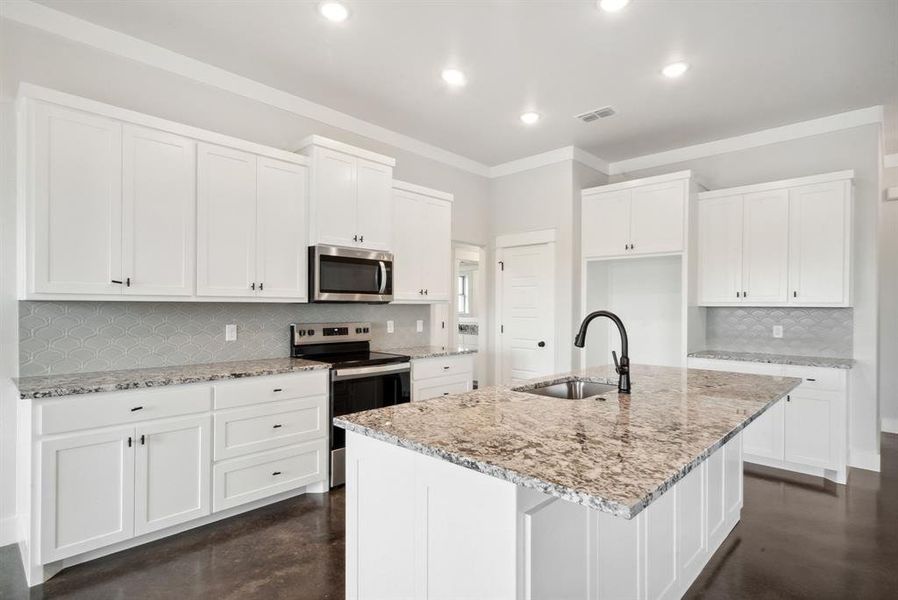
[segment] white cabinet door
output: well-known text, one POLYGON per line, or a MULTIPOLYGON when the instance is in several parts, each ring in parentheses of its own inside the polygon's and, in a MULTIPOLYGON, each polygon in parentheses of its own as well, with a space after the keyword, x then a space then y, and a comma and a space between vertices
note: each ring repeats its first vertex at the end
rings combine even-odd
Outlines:
POLYGON ((424 258, 419 252, 422 236, 423 203, 421 196, 401 190, 394 190, 393 207, 393 288, 394 301, 408 301, 417 302, 423 300, 422 267, 424 258))
POLYGON ((194 247, 196 200, 196 143, 192 140, 156 130, 126 124, 123 128, 123 153, 122 158, 123 274, 125 281, 124 293, 132 295, 157 295, 192 296, 195 279, 195 252, 194 247))
POLYGON ((41 562, 48 563, 131 538, 133 534, 134 498, 133 494, 134 476, 133 429, 129 427, 82 435, 71 436, 40 442, 40 455, 42 489, 41 498, 41 562))
POLYGON ((136 535, 152 532, 210 514, 211 458, 211 428, 209 416, 200 416, 169 422, 138 426, 135 433, 136 442, 134 528, 136 535))
POLYGON ((838 181, 822 184, 807 186, 790 190, 790 228, 789 303, 799 305, 826 306, 850 306, 850 290, 849 271, 851 227, 850 181, 838 181))
POLYGON ((837 393, 817 391, 811 394, 794 392, 788 396, 785 408, 785 436, 784 449, 785 460, 789 462, 825 468, 833 468, 831 452, 831 405, 836 401, 837 393))
POLYGON ((787 303, 788 271, 789 198, 787 190, 775 190, 744 195, 743 226, 743 301, 751 305, 766 304, 783 304, 787 303))
POLYGON ((389 251, 391 247, 392 232, 392 168, 382 164, 358 158, 356 170, 357 192, 357 233, 359 237, 359 246, 368 249, 389 251))
POLYGON ((257 275, 259 296, 296 299, 304 302, 308 297, 306 272, 308 263, 307 252, 307 167, 267 158, 259 157, 257 176, 257 275))
POLYGON ((451 203, 438 200, 427 199, 421 202, 421 220, 418 225, 424 234, 417 237, 421 242, 418 253, 424 260, 422 267, 423 285, 425 292, 424 297, 427 302, 449 301, 452 262, 451 251, 451 203))
POLYGON ((632 252, 643 254, 648 253, 681 252, 683 247, 685 208, 688 182, 683 179, 671 182, 634 188, 631 193, 631 231, 630 242, 632 252))
POLYGON ((614 256, 627 254, 630 241, 630 212, 631 208, 630 191, 625 191, 602 193, 583 197, 582 202, 581 244, 583 257, 593 257, 614 256))
POLYGON ((784 438, 784 410, 785 400, 780 400, 772 406, 759 417, 745 428, 743 438, 743 450, 746 455, 746 460, 751 460, 750 456, 779 460, 783 460, 784 452, 783 442, 784 438))
POLYGON ((29 264, 31 284, 28 289, 36 293, 103 294, 121 295, 123 285, 113 282, 122 280, 121 256, 122 244, 121 198, 122 166, 121 160, 122 132, 120 122, 39 102, 33 105, 31 153, 33 160, 30 188, 33 195, 33 238, 29 244, 33 251, 29 264))
POLYGON ((698 201, 699 269, 699 304, 738 303, 741 297, 742 267, 742 212, 743 206, 741 196, 728 197, 698 201))
POLYGON ((254 296, 256 287, 255 271, 256 193, 256 155, 207 144, 198 144, 197 294, 201 296, 254 296))
POLYGON ((356 159, 352 156, 324 148, 316 148, 313 155, 313 184, 310 216, 312 223, 312 243, 345 246, 356 246, 357 242, 352 239, 358 236, 357 223, 357 204, 356 159))

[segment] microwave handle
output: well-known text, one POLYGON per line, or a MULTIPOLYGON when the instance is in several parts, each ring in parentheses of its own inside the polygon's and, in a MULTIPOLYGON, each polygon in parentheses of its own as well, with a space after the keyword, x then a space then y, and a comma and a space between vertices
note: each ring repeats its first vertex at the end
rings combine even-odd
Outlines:
POLYGON ((379 267, 380 279, 380 283, 378 293, 382 295, 385 291, 387 281, 387 274, 386 267, 384 261, 378 261, 379 267))

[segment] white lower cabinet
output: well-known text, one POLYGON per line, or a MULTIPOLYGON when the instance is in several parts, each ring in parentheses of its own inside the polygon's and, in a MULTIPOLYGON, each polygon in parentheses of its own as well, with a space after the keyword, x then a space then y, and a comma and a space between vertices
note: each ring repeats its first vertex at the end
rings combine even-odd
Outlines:
POLYGON ((412 401, 420 401, 447 395, 464 393, 473 390, 473 359, 471 355, 457 355, 452 356, 418 359, 413 360, 411 365, 412 401))

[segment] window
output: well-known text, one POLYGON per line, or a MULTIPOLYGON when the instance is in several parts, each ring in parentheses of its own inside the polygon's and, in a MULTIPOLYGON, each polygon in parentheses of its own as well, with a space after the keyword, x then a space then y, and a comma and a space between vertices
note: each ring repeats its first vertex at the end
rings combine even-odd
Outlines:
POLYGON ((471 276, 469 272, 458 276, 457 289, 458 300, 457 305, 459 314, 467 315, 471 313, 471 276))

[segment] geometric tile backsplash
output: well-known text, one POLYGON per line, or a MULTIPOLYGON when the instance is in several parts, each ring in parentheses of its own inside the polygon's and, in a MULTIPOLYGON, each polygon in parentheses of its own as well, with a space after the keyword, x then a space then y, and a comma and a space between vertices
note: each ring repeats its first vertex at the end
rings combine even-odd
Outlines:
POLYGON ((395 347, 427 344, 429 339, 429 307, 422 305, 302 304, 137 302, 41 302, 21 301, 19 305, 20 376, 55 374, 178 365, 236 360, 283 357, 289 355, 288 328, 290 323, 371 321, 374 347, 395 347), (237 341, 224 342, 226 324, 237 324, 237 341), (394 321, 395 333, 386 334, 387 319, 394 321), (424 333, 416 333, 416 322, 424 320, 424 333))
POLYGON ((721 350, 805 355, 827 357, 853 357, 853 310, 849 308, 733 307, 708 307, 706 315, 706 344, 708 350, 721 350), (783 338, 772 338, 773 325, 783 325, 783 338))

